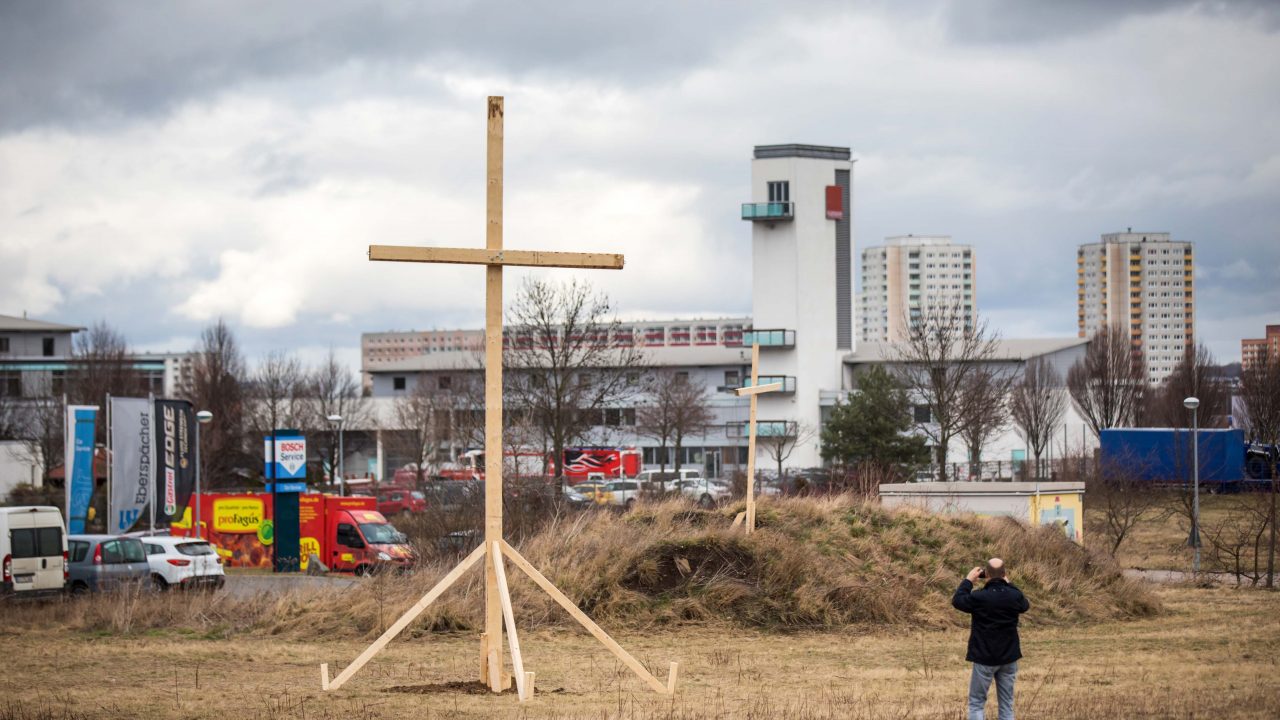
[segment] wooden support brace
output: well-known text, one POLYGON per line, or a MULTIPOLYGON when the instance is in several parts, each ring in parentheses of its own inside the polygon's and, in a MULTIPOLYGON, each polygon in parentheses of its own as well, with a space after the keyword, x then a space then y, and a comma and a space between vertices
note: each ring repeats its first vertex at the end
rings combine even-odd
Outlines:
MULTIPOLYGON (((336 677, 332 681, 322 685, 322 690, 334 690, 340 687, 406 627, 446 590, 454 584, 459 578, 485 555, 485 548, 482 544, 456 566, 417 602, 411 607, 376 640, 336 677)), ((327 674, 327 667, 322 666, 322 682, 327 674)))
POLYGON ((746 510, 738 513, 733 521, 732 526, 735 528, 742 524, 746 516, 746 510))
POLYGON ((526 690, 530 698, 533 697, 535 685, 535 673, 531 671, 525 672, 525 684, 526 690))
POLYGON ((637 660, 592 620, 504 539, 501 543, 502 552, 598 640, 629 668, 659 694, 668 695, 674 692, 674 676, 669 678, 670 688, 655 677, 637 660))
POLYGON ((322 690, 326 691, 329 689, 330 681, 329 672, 327 663, 322 663, 320 667, 322 686, 322 690))
POLYGON ((494 567, 503 614, 505 622, 518 697, 521 702, 528 700, 531 696, 526 684, 526 676, 517 634, 512 604, 499 542, 495 541, 491 545, 494 567))
POLYGON ((670 663, 669 674, 667 685, 667 694, 674 696, 678 675, 678 671, 679 663, 674 661, 670 663))

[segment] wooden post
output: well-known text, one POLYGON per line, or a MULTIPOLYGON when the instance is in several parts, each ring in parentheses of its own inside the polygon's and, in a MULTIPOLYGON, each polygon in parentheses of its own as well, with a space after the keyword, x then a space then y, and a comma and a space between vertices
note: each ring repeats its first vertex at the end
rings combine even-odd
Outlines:
MULTIPOLYGON (((759 345, 753 336, 752 350, 751 381, 750 387, 736 389, 735 394, 739 396, 749 395, 748 450, 746 489, 745 531, 748 535, 755 530, 755 479, 757 404, 757 396, 762 393, 782 390, 782 383, 773 383, 763 386, 758 386, 759 345)), ((734 527, 738 524, 735 518, 734 527)))
MULTIPOLYGON (((330 690, 339 688, 372 657, 384 647, 424 610, 485 554, 483 546, 477 548, 443 578, 414 605, 410 608, 373 643, 335 678, 321 688, 330 690)), ((322 668, 322 683, 327 673, 327 665, 322 668)))
MULTIPOLYGON (((503 269, 500 264, 486 266, 485 441, 485 508, 484 545, 490 547, 502 538, 502 484, 503 436, 502 357, 503 269)), ((501 251, 503 247, 503 183, 504 99, 491 96, 488 100, 486 225, 486 250, 501 251)), ((493 659, 500 651, 502 644, 502 615, 493 556, 487 554, 485 564, 485 630, 489 643, 489 683, 492 691, 501 692, 501 663, 496 674, 493 659)))
POLYGON ((666 686, 648 671, 644 666, 624 649, 605 631, 591 619, 509 544, 503 541, 501 545, 502 552, 578 622, 637 675, 659 694, 671 694, 674 690, 676 663, 672 663, 671 675, 666 686))
POLYGON ((501 605, 502 611, 505 621, 518 697, 521 702, 527 700, 531 695, 527 688, 524 667, 515 624, 514 613, 510 597, 499 541, 495 541, 490 549, 489 556, 493 560, 501 605))
MULTIPOLYGON (((504 265, 604 269, 622 269, 624 261, 623 255, 606 253, 555 252, 503 249, 503 167, 504 103, 501 97, 488 98, 486 174, 486 248, 434 248, 370 245, 369 260, 386 261, 485 265, 486 269, 485 386, 485 485, 484 542, 332 682, 327 682, 327 670, 322 668, 322 688, 337 689, 393 636, 465 571, 484 556, 485 617, 480 646, 480 681, 496 693, 510 686, 513 677, 503 672, 501 655, 504 617, 508 628, 517 686, 528 683, 520 693, 523 699, 532 695, 533 673, 524 673, 501 557, 509 548, 502 539, 503 479, 503 365, 503 269, 504 265)), ((659 692, 666 693, 666 688, 573 606, 572 614, 626 661, 659 692)), ((521 558, 516 562, 561 604, 573 605, 521 558)))

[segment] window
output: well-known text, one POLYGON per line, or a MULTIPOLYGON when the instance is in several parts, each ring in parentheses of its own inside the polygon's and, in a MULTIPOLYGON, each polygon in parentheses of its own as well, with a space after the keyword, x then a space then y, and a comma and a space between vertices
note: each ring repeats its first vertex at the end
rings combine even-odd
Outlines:
POLYGON ((100 547, 103 564, 111 564, 123 562, 123 556, 120 547, 120 541, 114 540, 102 543, 100 547))
POLYGON ((21 396, 22 392, 21 374, 17 372, 0 372, 0 395, 12 397, 17 397, 21 396))
POLYGON ((438 378, 437 382, 439 390, 448 390, 452 388, 452 376, 443 375, 438 378))
POLYGON ((674 373, 674 378, 675 382, 679 383, 683 383, 688 381, 689 375, 688 371, 678 371, 674 373))
POLYGON ((406 389, 406 378, 403 376, 394 376, 393 379, 393 390, 402 391, 406 389))
POLYGON ((54 338, 51 337, 43 339, 43 357, 52 357, 55 353, 55 345, 54 338))
POLYGON ((345 523, 340 523, 337 528, 336 537, 338 543, 347 547, 358 548, 364 547, 364 544, 353 525, 345 523))
POLYGON ((141 541, 131 538, 127 538, 119 540, 121 554, 123 558, 122 562, 133 563, 146 562, 146 555, 141 541))
POLYGON ((768 193, 768 202, 789 202, 789 181, 771 181, 767 183, 768 193))
POLYGON ((724 376, 724 385, 729 388, 737 388, 741 386, 741 376, 739 371, 725 371, 724 376))
POLYGON ((915 405, 913 408, 913 418, 915 423, 927 423, 931 421, 931 417, 930 410, 928 405, 915 405))
POLYGON ((74 540, 69 542, 68 547, 69 562, 83 562, 86 558, 89 545, 88 541, 80 541, 74 540))
POLYGON ((165 553, 164 548, 157 544, 149 543, 144 543, 144 549, 147 555, 161 555, 165 553))
POLYGON ((10 339, 6 337, 0 337, 0 353, 10 353, 10 339))

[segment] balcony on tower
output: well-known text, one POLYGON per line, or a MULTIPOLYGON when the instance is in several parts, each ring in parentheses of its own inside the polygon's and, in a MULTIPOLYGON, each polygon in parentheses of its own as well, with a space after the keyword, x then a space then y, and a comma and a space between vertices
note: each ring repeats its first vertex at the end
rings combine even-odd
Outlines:
POLYGON ((763 202, 743 203, 741 207, 741 219, 756 222, 767 222, 792 221, 794 212, 794 206, 793 202, 763 202))
MULTIPOLYGON (((768 375, 760 375, 757 380, 758 384, 762 386, 776 383, 783 386, 777 392, 785 394, 794 394, 796 386, 796 376, 768 375)), ((743 378, 742 387, 749 387, 752 385, 750 377, 748 376, 743 378)))
POLYGON ((746 348, 757 344, 762 348, 780 348, 787 349, 795 347, 795 330, 781 329, 753 329, 743 330, 742 343, 746 348))

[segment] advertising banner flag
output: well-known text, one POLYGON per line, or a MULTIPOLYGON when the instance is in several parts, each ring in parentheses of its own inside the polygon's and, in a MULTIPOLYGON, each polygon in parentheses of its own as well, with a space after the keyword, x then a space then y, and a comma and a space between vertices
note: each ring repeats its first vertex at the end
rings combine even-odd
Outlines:
POLYGON ((108 517, 108 533, 119 534, 129 532, 140 518, 151 494, 155 469, 155 438, 154 405, 149 399, 114 398, 110 399, 110 431, 112 438, 112 455, 111 464, 112 476, 111 499, 112 517, 108 517))
POLYGON ((155 514, 157 523, 169 524, 180 520, 194 488, 196 468, 194 462, 195 452, 193 430, 195 420, 192 403, 180 400, 156 400, 154 409, 155 441, 155 514))
POLYGON ((84 533, 95 482, 93 465, 96 416, 99 407, 67 405, 66 434, 64 441, 64 476, 67 504, 66 514, 69 534, 84 533))

